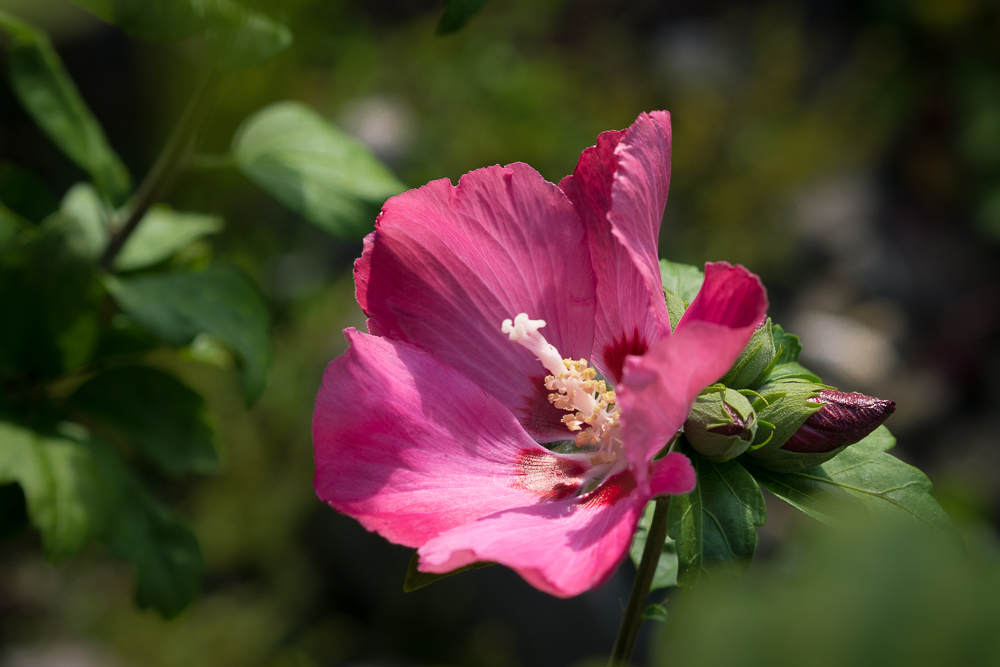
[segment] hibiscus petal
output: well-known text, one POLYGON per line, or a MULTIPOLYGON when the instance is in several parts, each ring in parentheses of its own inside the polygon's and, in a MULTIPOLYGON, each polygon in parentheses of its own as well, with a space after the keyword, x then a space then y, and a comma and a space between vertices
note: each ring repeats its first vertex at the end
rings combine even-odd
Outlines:
POLYGON ((599 586, 607 580, 626 555, 638 521, 648 497, 638 492, 632 474, 626 471, 611 478, 587 496, 502 512, 459 527, 431 540, 419 549, 419 569, 427 572, 444 573, 475 562, 492 561, 512 568, 532 585, 545 592, 560 597, 570 597, 599 586))
POLYGON ((684 455, 677 452, 671 452, 667 456, 652 463, 649 469, 649 483, 650 491, 653 496, 666 495, 679 495, 691 492, 696 487, 696 473, 690 460, 684 455))
POLYGON ((522 312, 548 323, 541 333, 566 357, 589 358, 593 339, 595 278, 581 220, 564 194, 530 167, 520 163, 477 170, 462 177, 456 188, 445 178, 388 200, 355 268, 358 301, 369 318, 369 332, 412 343, 453 366, 506 405, 533 436, 542 441, 564 439, 569 434, 560 420, 564 413, 550 406, 544 386, 545 369, 529 351, 510 341, 500 330, 501 322, 522 312))
POLYGON ((626 360, 624 378, 616 393, 622 410, 622 429, 626 455, 644 489, 646 464, 676 433, 683 424, 698 394, 725 374, 747 344, 767 310, 766 294, 759 278, 742 267, 718 262, 706 264, 705 281, 700 292, 679 322, 674 334, 659 341, 643 357, 630 357, 626 360))
POLYGON ((628 130, 601 133, 596 145, 584 151, 573 174, 562 180, 560 186, 573 202, 587 228, 589 246, 598 278, 595 336, 592 358, 603 374, 617 383, 621 378, 624 360, 627 355, 642 355, 657 339, 670 334, 669 319, 664 302, 657 255, 658 235, 666 201, 670 174, 670 118, 666 111, 641 115, 628 130))
POLYGON ((554 501, 577 493, 590 466, 585 456, 559 456, 535 444, 504 405, 452 368, 410 344, 346 330, 351 348, 327 367, 314 414, 313 431, 316 464, 315 489, 320 499, 392 541, 415 548, 442 532, 504 509, 554 501))

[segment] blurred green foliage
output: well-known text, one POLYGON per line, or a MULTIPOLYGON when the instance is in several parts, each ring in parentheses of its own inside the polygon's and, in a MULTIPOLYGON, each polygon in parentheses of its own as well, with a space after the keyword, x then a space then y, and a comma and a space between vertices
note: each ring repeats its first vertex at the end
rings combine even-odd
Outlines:
POLYGON ((661 641, 656 641, 651 664, 756 665, 883 665, 995 664, 1000 657, 1000 643, 995 632, 1000 584, 1000 564, 994 552, 975 550, 971 553, 951 543, 929 540, 921 532, 900 531, 898 524, 859 524, 850 529, 811 533, 754 576, 730 585, 704 588, 698 595, 682 600, 661 641))

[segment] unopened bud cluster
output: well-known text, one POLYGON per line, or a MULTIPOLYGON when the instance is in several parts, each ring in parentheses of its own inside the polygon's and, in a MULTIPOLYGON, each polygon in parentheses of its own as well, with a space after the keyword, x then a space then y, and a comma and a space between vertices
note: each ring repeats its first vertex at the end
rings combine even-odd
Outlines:
POLYGON ((684 426, 684 435, 691 447, 704 457, 717 461, 724 461, 743 455, 755 465, 777 470, 805 469, 820 465, 869 435, 895 411, 895 402, 855 393, 842 392, 821 383, 819 377, 798 364, 799 343, 797 337, 787 334, 768 319, 755 333, 732 367, 718 383, 707 388, 697 399, 684 426))

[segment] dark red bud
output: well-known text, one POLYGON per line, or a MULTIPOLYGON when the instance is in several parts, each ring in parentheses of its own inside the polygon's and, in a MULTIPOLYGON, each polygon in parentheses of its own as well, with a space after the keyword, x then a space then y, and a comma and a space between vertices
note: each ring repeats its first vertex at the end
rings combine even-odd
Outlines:
POLYGON ((780 449, 798 453, 825 453, 846 445, 854 444, 867 436, 885 421, 895 410, 896 406, 894 401, 875 398, 858 393, 847 393, 834 390, 823 390, 815 397, 807 400, 818 403, 825 401, 826 405, 809 417, 780 449))
POLYGON ((727 404, 723 403, 722 405, 725 411, 732 420, 732 423, 720 426, 709 428, 708 432, 715 434, 726 436, 737 436, 744 440, 752 440, 753 438, 748 422, 727 404))

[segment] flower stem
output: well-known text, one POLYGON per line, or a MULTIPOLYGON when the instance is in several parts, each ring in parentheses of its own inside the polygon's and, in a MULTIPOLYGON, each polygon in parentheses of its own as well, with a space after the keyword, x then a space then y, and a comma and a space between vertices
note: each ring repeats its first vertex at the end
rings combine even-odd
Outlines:
POLYGON ((669 496, 656 498, 654 514, 648 531, 641 561, 638 568, 629 599, 613 649, 608 667, 628 667, 638 634, 643 622, 643 617, 652 582, 667 535, 667 522, 670 500, 669 496))
POLYGON ((220 75, 214 68, 210 68, 201 78, 171 135, 154 164, 133 195, 122 210, 100 262, 104 269, 109 270, 127 240, 136 229, 150 207, 162 197, 172 183, 173 179, 190 158, 192 145, 211 105, 220 75))

